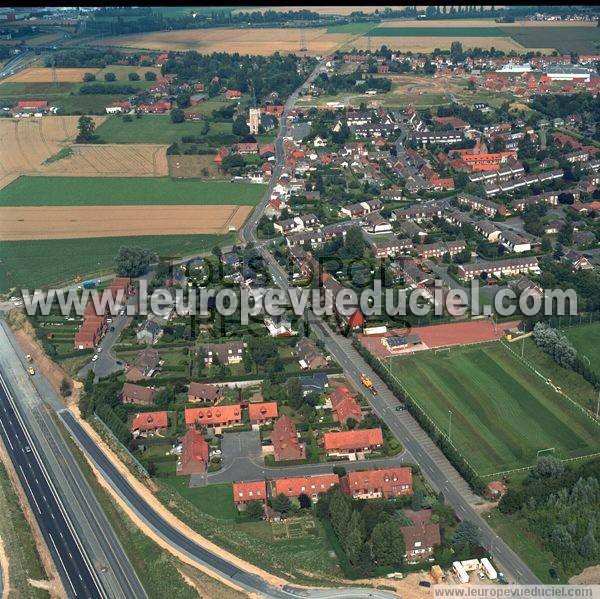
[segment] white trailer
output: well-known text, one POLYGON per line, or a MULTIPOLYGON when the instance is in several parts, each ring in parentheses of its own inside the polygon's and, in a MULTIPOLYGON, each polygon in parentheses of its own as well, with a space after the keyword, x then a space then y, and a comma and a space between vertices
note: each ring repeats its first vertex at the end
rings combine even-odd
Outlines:
POLYGON ((481 564, 487 576, 490 580, 496 580, 497 578, 497 573, 496 571, 489 560, 489 559, 485 557, 481 559, 481 564))
POLYGON ((469 575, 462 565, 460 561, 453 562, 453 567, 455 572, 459 578, 460 582, 464 584, 468 583, 470 579, 469 575))

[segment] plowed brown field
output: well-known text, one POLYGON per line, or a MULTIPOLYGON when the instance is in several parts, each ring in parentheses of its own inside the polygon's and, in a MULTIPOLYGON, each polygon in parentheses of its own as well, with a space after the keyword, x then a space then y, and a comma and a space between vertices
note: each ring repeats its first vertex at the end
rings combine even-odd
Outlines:
POLYGON ((241 226, 252 209, 251 206, 222 205, 218 206, 198 206, 182 205, 164 206, 147 205, 143 206, 115 206, 111 207, 95 206, 74 207, 70 206, 46 207, 0 207, 0 241, 44 239, 59 239, 128 236, 194 234, 226 234, 230 226, 234 226, 236 230, 241 226))

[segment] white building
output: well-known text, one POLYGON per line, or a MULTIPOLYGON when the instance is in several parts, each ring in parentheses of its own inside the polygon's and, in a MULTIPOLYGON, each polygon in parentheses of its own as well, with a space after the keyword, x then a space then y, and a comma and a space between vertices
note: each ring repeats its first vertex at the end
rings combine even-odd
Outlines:
POLYGON ((547 70, 546 75, 553 81, 570 81, 577 80, 585 82, 590 82, 590 71, 584 68, 567 65, 558 66, 550 67, 547 70))

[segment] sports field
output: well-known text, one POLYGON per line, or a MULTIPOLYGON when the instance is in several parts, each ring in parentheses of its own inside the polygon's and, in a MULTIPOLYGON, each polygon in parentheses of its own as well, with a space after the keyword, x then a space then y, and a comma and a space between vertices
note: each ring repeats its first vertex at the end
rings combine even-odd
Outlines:
POLYGON ((594 324, 576 326, 562 330, 562 331, 573 345, 586 364, 587 364, 586 357, 589 361, 589 366, 598 373, 600 373, 600 323, 592 323, 594 324))
POLYGON ((38 176, 32 177, 22 176, 0 191, 0 206, 83 206, 102 205, 106 206, 129 205, 181 205, 185 204, 204 205, 256 205, 265 190, 263 185, 240 183, 181 180, 175 181, 167 177, 107 177, 102 179, 91 177, 48 177, 38 176))
MULTIPOLYGON (((554 448, 558 457, 563 458, 581 456, 600 451, 600 427, 556 392, 500 343, 494 342, 484 345, 455 348, 437 354, 433 351, 419 352, 413 356, 391 358, 393 373, 443 432, 448 432, 451 418, 451 439, 461 453, 481 475, 532 465, 539 450, 554 448)), ((560 373, 553 372, 553 382, 561 385, 560 373)))
POLYGON ((29 288, 58 285, 72 282, 77 275, 84 278, 95 275, 105 274, 113 271, 115 256, 121 246, 136 246, 150 249, 165 257, 185 256, 198 252, 207 252, 217 245, 227 245, 233 243, 234 235, 169 235, 171 236, 121 237, 57 240, 13 241, 0 241, 0 292, 6 292, 11 288, 29 288))

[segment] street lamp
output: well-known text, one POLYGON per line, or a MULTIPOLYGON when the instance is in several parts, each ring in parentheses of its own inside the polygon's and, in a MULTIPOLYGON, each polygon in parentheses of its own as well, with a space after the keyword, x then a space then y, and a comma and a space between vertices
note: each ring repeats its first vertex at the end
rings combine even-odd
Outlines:
POLYGON ((451 439, 451 435, 452 417, 452 411, 450 410, 448 410, 449 416, 449 429, 448 436, 450 443, 452 443, 451 439))

